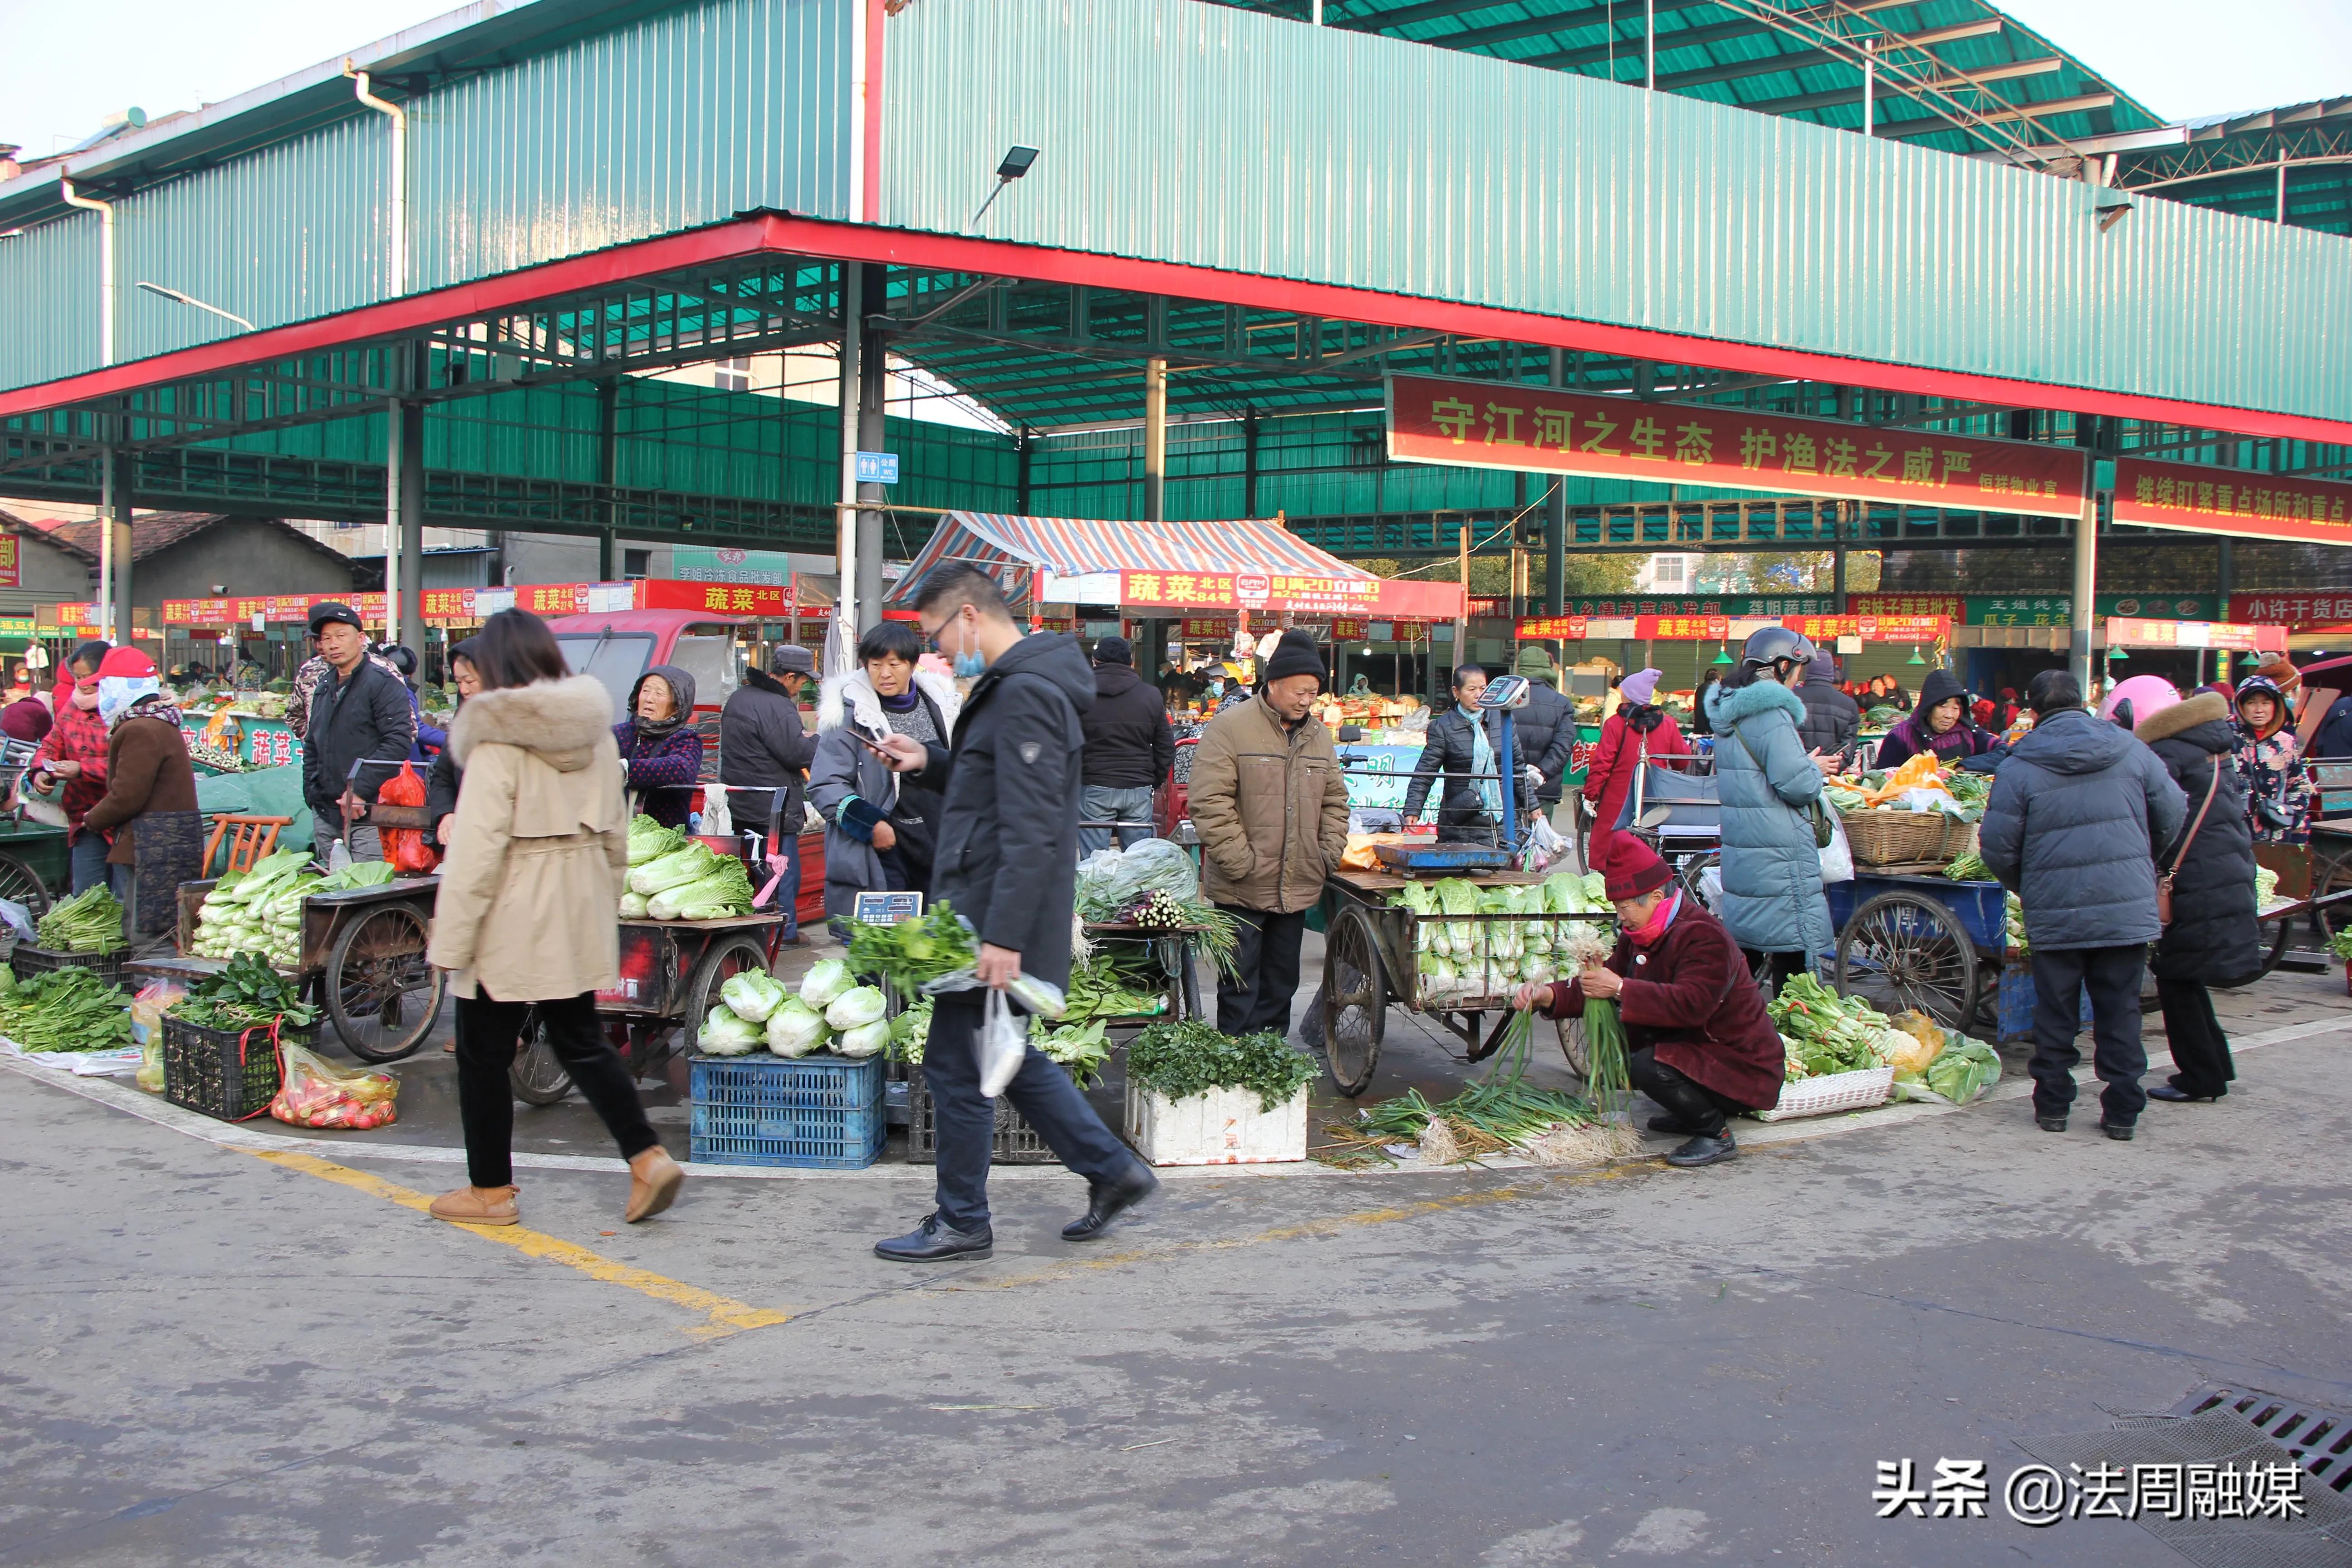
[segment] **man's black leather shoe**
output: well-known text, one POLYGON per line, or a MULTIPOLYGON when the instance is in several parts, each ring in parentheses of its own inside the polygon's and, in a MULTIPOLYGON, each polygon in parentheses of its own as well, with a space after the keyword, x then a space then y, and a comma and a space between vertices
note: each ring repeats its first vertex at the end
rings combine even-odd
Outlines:
POLYGON ((907 1235, 877 1242, 873 1248, 877 1256, 888 1260, 910 1262, 939 1261, 961 1258, 985 1258, 992 1253, 992 1233, 987 1230, 965 1233, 944 1223, 935 1212, 907 1235))
POLYGON ((2193 1102, 2210 1102, 2216 1100, 2221 1096, 2191 1093, 2169 1084, 2150 1087, 2147 1091, 2148 1099, 2170 1102, 2187 1103, 2193 1102))
POLYGON ((1665 1163, 1679 1168, 1696 1168, 1731 1159, 1738 1153, 1736 1142, 1729 1131, 1717 1135, 1697 1134, 1665 1156, 1665 1163))
POLYGON ((1116 1182, 1090 1185, 1089 1208, 1085 1215, 1062 1228, 1064 1239, 1081 1242, 1101 1235, 1114 1217, 1157 1191, 1160 1182, 1140 1160, 1132 1166, 1129 1174, 1116 1182))

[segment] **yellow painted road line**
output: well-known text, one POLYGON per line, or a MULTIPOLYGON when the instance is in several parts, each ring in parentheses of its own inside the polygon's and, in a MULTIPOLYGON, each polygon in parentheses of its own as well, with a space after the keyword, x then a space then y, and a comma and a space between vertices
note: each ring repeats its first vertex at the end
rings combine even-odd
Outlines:
MULTIPOLYGON (((528 1257, 568 1267, 591 1277, 707 1316, 704 1321, 685 1330, 692 1338, 709 1339, 791 1321, 792 1312, 758 1308, 638 1268, 612 1260, 577 1245, 520 1226, 451 1225, 451 1228, 509 1247, 528 1257)), ((273 1165, 306 1173, 421 1213, 429 1213, 431 1195, 312 1155, 290 1151, 239 1150, 273 1165)))

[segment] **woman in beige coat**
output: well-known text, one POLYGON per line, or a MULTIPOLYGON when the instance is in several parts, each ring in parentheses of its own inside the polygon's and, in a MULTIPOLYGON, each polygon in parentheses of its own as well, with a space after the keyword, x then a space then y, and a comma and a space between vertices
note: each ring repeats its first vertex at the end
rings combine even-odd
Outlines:
POLYGON ((557 643, 542 620, 520 609, 495 614, 472 641, 471 659, 482 689, 464 704, 450 732, 449 749, 463 778, 435 913, 428 961, 450 973, 456 1010, 460 1105, 471 1184, 433 1201, 434 1215, 463 1224, 514 1225, 518 1216, 511 1167, 512 1099, 508 1078, 528 1007, 536 1006, 548 1043, 617 1142, 633 1176, 625 1219, 635 1223, 670 1205, 684 1174, 656 1140, 627 1073, 596 1020, 593 993, 617 983, 617 906, 626 858, 626 817, 609 692, 593 678, 570 676, 557 643))

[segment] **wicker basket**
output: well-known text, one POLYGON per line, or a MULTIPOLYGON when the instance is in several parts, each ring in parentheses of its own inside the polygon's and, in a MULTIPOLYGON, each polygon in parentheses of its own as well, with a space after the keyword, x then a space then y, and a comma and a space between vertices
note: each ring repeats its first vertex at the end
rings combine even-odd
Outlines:
POLYGON ((1947 816, 1941 843, 1937 858, 1948 862, 1965 855, 1976 853, 1979 847, 1979 824, 1947 816))
POLYGON ((1782 1085, 1776 1107, 1754 1112, 1756 1119, 1767 1122, 1871 1108, 1884 1104, 1891 1096, 1894 1074, 1892 1066, 1812 1077, 1782 1085))
POLYGON ((1868 867, 1937 859, 1946 837, 1943 814, 1872 809, 1843 813, 1843 819, 1856 864, 1868 867))

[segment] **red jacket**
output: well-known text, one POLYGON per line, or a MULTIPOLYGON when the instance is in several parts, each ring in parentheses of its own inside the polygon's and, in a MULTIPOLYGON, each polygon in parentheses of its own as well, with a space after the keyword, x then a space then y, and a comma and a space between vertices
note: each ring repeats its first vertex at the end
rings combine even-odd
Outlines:
POLYGON ((1671 716, 1662 714, 1657 727, 1644 735, 1633 730, 1621 712, 1610 715, 1589 761, 1582 794, 1595 806, 1595 834, 1615 831, 1617 819, 1644 756, 1687 755, 1691 749, 1671 716))
MULTIPOLYGON (((1720 922, 1687 894, 1664 939, 1654 947, 1638 950, 1623 936, 1603 966, 1624 979, 1618 1004, 1632 1050, 1654 1047, 1657 1060, 1739 1104, 1759 1110, 1776 1106, 1785 1070, 1784 1050, 1743 954, 1720 922)), ((1547 1014, 1554 1018, 1581 1016, 1586 1002, 1580 981, 1555 983, 1547 1014)))

